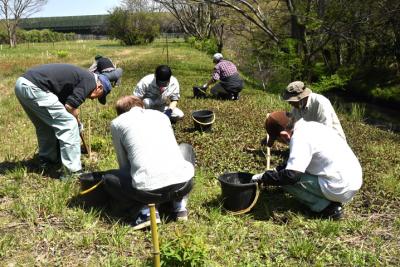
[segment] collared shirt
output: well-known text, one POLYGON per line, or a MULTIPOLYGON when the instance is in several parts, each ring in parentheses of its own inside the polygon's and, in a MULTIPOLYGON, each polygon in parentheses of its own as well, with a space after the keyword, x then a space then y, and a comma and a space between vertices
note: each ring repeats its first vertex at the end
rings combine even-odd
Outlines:
POLYGON ((125 172, 130 173, 133 187, 140 190, 153 190, 175 184, 186 182, 194 176, 194 169, 193 165, 184 159, 176 140, 173 131, 170 121, 166 115, 154 110, 135 107, 129 111, 120 115, 111 122, 111 131, 114 145, 120 169, 125 172))
POLYGON ((322 192, 327 199, 343 203, 349 201, 356 191, 359 190, 362 184, 362 170, 359 161, 345 140, 338 135, 333 129, 317 122, 308 122, 301 119, 295 125, 289 146, 290 150, 289 159, 287 163, 286 169, 293 170, 318 176, 318 180, 322 192))
POLYGON ((167 103, 167 101, 178 101, 180 98, 180 91, 179 84, 177 80, 174 76, 171 76, 170 81, 167 87, 163 88, 163 93, 160 89, 156 83, 155 74, 149 74, 141 79, 136 86, 133 92, 133 95, 137 96, 142 99, 149 98, 155 101, 160 101, 163 103, 167 103))
POLYGON ((227 60, 221 60, 215 65, 213 75, 212 73, 212 78, 214 81, 227 79, 226 78, 238 73, 238 71, 235 65, 231 62, 227 60))
POLYGON ((345 141, 346 138, 343 130, 339 120, 335 112, 333 107, 328 99, 322 95, 314 93, 311 93, 308 98, 307 103, 305 107, 301 109, 295 108, 292 109, 292 114, 295 120, 296 121, 302 118, 306 121, 313 121, 321 123, 327 126, 333 128, 345 141))

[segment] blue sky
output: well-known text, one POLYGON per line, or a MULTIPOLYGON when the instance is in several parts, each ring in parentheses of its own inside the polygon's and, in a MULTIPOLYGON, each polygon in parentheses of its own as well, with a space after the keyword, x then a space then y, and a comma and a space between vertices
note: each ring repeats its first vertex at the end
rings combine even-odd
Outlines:
POLYGON ((32 15, 31 17, 41 17, 64 16, 90 15, 107 14, 107 11, 120 4, 120 0, 48 0, 48 3, 43 7, 41 11, 32 15))

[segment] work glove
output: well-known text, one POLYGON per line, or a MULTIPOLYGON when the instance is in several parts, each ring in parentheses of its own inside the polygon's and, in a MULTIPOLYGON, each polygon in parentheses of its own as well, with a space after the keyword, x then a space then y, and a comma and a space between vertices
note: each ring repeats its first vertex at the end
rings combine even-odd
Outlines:
POLYGON ((173 112, 171 108, 169 108, 165 110, 164 113, 164 114, 170 118, 171 118, 172 114, 172 112, 173 112))
POLYGON ((286 168, 286 162, 285 162, 281 164, 277 166, 276 166, 274 170, 278 172, 286 168))
POLYGON ((79 122, 78 121, 78 125, 79 133, 82 133, 84 129, 83 123, 79 122))
POLYGON ((264 174, 265 173, 258 173, 260 174, 256 174, 252 176, 251 182, 260 184, 261 182, 262 184, 262 178, 264 174))

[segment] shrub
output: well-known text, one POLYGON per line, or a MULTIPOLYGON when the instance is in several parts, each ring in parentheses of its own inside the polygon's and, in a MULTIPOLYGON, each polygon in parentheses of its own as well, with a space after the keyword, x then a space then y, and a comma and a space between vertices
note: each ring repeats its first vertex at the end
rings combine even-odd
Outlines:
POLYGON ((186 41, 188 43, 193 47, 201 51, 203 51, 209 54, 213 54, 217 52, 218 52, 218 50, 217 41, 214 39, 203 39, 205 40, 196 39, 196 38, 192 36, 187 38, 186 41))
POLYGON ((207 253, 208 249, 207 246, 201 238, 201 237, 193 235, 184 235, 179 238, 162 244, 161 249, 161 266, 180 266, 184 267, 199 266, 204 266, 208 257, 207 253))
POLYGON ((109 32, 111 36, 122 41, 126 45, 137 45, 142 44, 149 43, 153 42, 155 38, 159 35, 160 31, 160 27, 158 22, 154 16, 154 14, 143 12, 139 12, 135 13, 119 8, 115 8, 108 18, 108 26, 109 32))
POLYGON ((64 58, 68 56, 68 52, 64 50, 58 50, 56 53, 59 58, 64 58))

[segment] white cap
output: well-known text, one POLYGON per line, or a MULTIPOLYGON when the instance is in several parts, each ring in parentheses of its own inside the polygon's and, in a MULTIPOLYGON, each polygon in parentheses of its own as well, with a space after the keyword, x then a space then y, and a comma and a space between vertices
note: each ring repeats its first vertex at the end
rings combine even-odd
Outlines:
POLYGON ((216 53, 213 55, 213 59, 216 61, 220 61, 218 60, 223 59, 223 55, 220 53, 216 53))

